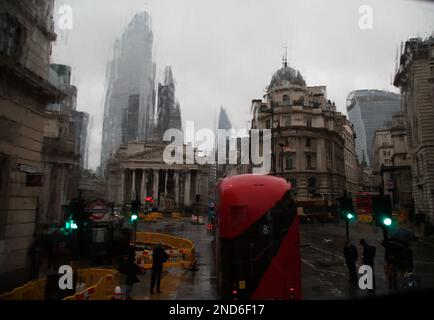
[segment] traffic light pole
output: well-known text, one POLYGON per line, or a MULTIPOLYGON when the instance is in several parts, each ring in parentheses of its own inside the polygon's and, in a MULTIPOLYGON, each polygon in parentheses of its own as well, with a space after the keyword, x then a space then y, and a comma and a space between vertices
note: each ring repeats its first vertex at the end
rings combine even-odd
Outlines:
POLYGON ((134 243, 136 247, 137 239, 137 218, 134 223, 134 231, 135 229, 134 234, 134 243))
POLYGON ((388 240, 388 232, 386 227, 382 226, 381 229, 382 227, 383 235, 383 240, 386 240, 384 241, 388 240))
POLYGON ((346 220, 346 239, 348 242, 349 238, 349 222, 350 221, 346 220))

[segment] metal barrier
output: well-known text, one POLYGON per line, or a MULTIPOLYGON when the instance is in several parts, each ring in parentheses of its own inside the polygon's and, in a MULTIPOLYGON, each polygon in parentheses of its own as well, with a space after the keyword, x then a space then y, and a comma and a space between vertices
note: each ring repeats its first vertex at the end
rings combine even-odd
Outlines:
MULTIPOLYGON (((182 238, 165 234, 142 232, 137 232, 136 235, 137 243, 156 245, 154 244, 161 244, 171 248, 165 250, 169 257, 168 261, 163 265, 166 267, 171 267, 192 268, 196 265, 195 246, 193 242, 187 239, 182 238)), ((143 269, 152 269, 152 250, 143 249, 145 250, 136 252, 136 263, 143 269)))
MULTIPOLYGON (((77 285, 81 283, 84 284, 84 288, 79 292, 71 296, 65 298, 62 300, 109 300, 112 298, 115 287, 119 285, 119 274, 116 270, 100 269, 80 269, 78 272, 77 285)), ((46 278, 35 280, 26 284, 0 296, 0 300, 44 300, 45 294, 46 278)))

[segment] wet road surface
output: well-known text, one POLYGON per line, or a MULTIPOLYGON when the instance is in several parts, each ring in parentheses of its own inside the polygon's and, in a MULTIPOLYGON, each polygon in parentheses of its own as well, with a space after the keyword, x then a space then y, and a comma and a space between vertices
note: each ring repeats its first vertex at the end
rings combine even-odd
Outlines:
MULTIPOLYGON (((377 247, 374 271, 377 290, 373 293, 355 288, 348 280, 347 269, 343 256, 343 249, 345 241, 345 223, 323 224, 301 225, 300 231, 301 243, 303 299, 342 299, 361 298, 373 296, 388 295, 389 292, 384 274, 384 249, 381 245, 383 235, 380 229, 370 225, 355 222, 350 225, 350 238, 358 249, 360 258, 362 249, 358 242, 362 237, 370 244, 377 247)), ((166 218, 155 223, 139 223, 138 231, 158 232, 178 236, 192 240, 195 244, 199 270, 194 272, 177 268, 171 268, 164 270, 161 283, 162 293, 151 295, 149 291, 151 273, 150 269, 143 275, 139 275, 140 283, 134 285, 132 297, 136 299, 195 300, 214 300, 218 298, 217 289, 217 278, 214 261, 213 236, 209 235, 206 225, 194 225, 190 223, 190 219, 173 220, 166 218)), ((421 288, 434 288, 434 245, 421 241, 416 241, 411 244, 414 254, 414 273, 418 276, 421 288)))

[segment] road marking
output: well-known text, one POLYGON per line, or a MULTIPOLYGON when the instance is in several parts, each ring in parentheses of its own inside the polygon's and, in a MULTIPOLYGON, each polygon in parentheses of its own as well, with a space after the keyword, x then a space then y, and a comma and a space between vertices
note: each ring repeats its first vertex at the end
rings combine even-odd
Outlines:
POLYGON ((323 253, 325 253, 340 259, 343 260, 345 259, 342 256, 334 254, 333 252, 323 249, 313 246, 310 247, 313 249, 319 251, 323 253))
POLYGON ((335 274, 343 276, 345 276, 345 273, 341 272, 340 272, 329 270, 317 268, 316 266, 304 259, 301 259, 302 262, 306 264, 317 272, 321 273, 322 272, 335 274))

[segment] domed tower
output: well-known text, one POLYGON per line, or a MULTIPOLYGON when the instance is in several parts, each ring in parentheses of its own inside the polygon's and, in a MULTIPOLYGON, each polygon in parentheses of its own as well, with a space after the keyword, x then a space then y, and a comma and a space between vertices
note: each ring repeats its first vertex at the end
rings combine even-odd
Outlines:
POLYGON ((289 87, 296 86, 306 88, 306 84, 304 79, 300 72, 297 70, 288 66, 286 61, 284 61, 281 68, 275 72, 268 87, 268 90, 271 91, 271 90, 283 87, 289 87))
POLYGON ((318 193, 338 195, 342 193, 345 181, 344 146, 344 141, 341 136, 342 126, 347 118, 337 111, 334 103, 328 100, 325 86, 308 87, 302 75, 297 69, 290 67, 284 57, 281 67, 273 75, 262 100, 252 100, 252 129, 271 130, 271 167, 270 174, 281 176, 291 183, 299 198, 305 198, 318 193))

